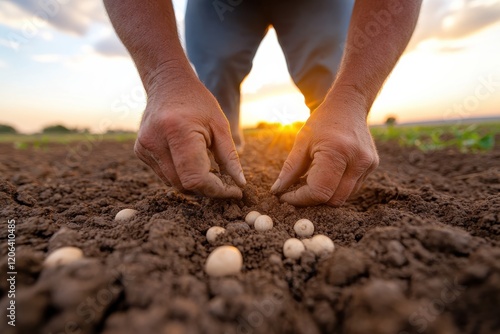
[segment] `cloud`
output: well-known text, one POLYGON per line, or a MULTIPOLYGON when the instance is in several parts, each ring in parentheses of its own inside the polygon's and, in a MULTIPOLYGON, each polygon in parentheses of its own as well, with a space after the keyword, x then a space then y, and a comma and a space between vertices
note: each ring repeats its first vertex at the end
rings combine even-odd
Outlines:
POLYGON ((500 17, 500 1, 494 0, 457 0, 453 1, 445 0, 424 1, 422 7, 418 24, 408 49, 413 49, 422 42, 429 39, 450 40, 458 39, 466 37, 499 22, 497 17, 500 17))
POLYGON ((54 54, 41 54, 37 55, 33 55, 32 58, 35 61, 41 63, 52 63, 59 62, 66 58, 62 55, 54 54))
POLYGON ((463 50, 467 48, 464 46, 455 46, 445 45, 441 45, 438 49, 439 52, 446 53, 450 53, 463 51, 463 50))
POLYGON ((113 57, 114 56, 128 56, 129 55, 126 49, 117 36, 113 33, 106 36, 102 38, 95 43, 93 47, 96 52, 101 54, 101 55, 113 57))
POLYGON ((39 25, 44 21, 58 30, 71 34, 82 35, 86 33, 92 23, 97 22, 102 22, 107 20, 102 1, 80 1, 58 0, 5 0, 0 5, 0 19, 7 24, 16 27, 31 23, 35 25, 39 25), (22 15, 13 16, 5 14, 16 10, 21 11, 22 15))

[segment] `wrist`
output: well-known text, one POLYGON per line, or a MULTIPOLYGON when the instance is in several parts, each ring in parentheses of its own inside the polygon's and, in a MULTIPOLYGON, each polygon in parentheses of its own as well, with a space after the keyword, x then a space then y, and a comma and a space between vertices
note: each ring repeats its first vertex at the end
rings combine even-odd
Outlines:
POLYGON ((327 108, 339 112, 345 111, 349 117, 357 116, 366 121, 372 102, 370 102, 370 98, 364 92, 354 85, 339 85, 335 84, 328 93, 323 103, 332 106, 332 108, 327 108))
POLYGON ((149 101, 160 98, 169 100, 183 97, 187 89, 194 84, 199 81, 189 63, 185 60, 172 59, 164 61, 146 73, 143 78, 144 87, 149 101))

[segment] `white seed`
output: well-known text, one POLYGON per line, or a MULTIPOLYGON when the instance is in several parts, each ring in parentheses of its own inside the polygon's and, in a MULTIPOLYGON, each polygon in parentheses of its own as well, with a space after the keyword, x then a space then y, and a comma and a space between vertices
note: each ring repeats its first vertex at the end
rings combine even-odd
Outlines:
POLYGON ((310 239, 306 239, 302 240, 303 243, 306 249, 313 252, 316 256, 320 256, 328 254, 334 252, 334 244, 332 240, 328 237, 323 235, 316 235, 310 239))
POLYGON ((222 246, 217 248, 208 256, 205 268, 206 273, 210 276, 219 277, 219 276, 234 275, 239 273, 243 264, 243 260, 242 256, 240 252, 236 247, 230 246, 222 246))
POLYGON ((286 240, 283 247, 283 252, 285 257, 288 258, 292 259, 296 259, 300 258, 301 255, 305 248, 304 244, 298 239, 296 238, 291 238, 287 240, 286 240))
POLYGON ((225 233, 226 231, 223 227, 217 226, 213 226, 207 230, 206 235, 207 241, 210 243, 214 243, 219 235, 225 233))
POLYGON ((255 221, 261 214, 257 211, 251 211, 246 215, 245 220, 245 221, 249 226, 253 226, 255 221))
POLYGON ((50 253, 44 261, 43 266, 46 268, 54 267, 62 265, 68 264, 82 258, 83 254, 82 250, 76 247, 62 247, 50 253))
POLYGON ((257 231, 266 231, 272 229, 273 225, 273 223, 272 218, 266 215, 262 215, 258 217, 257 218, 254 223, 254 226, 257 231))
POLYGON ((134 216, 138 213, 138 211, 133 209, 123 209, 116 214, 115 219, 115 220, 120 221, 127 220, 133 217, 134 216))
POLYGON ((302 237, 309 237, 313 235, 314 231, 314 226, 312 222, 310 220, 306 219, 301 219, 296 222, 294 226, 294 230, 297 236, 302 237))

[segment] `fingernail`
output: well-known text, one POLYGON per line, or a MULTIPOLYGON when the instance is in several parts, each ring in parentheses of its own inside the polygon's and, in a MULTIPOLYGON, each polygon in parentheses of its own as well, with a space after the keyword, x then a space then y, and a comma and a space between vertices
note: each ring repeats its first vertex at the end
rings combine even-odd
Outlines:
POLYGON ((277 193, 281 186, 281 180, 282 179, 278 178, 271 188, 271 193, 277 193))
POLYGON ((245 185, 246 183, 247 182, 243 172, 242 170, 239 175, 239 178, 240 184, 245 185))

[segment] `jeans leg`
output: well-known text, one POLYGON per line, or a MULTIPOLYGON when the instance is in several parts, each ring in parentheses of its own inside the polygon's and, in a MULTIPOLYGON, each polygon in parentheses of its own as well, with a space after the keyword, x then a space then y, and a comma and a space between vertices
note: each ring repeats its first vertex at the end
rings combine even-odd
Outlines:
POLYGON ((193 65, 200 79, 217 99, 230 124, 232 135, 236 145, 244 145, 239 122, 240 106, 240 87, 241 83, 251 70, 252 62, 257 49, 267 30, 269 24, 263 12, 258 1, 242 1, 233 6, 227 1, 198 0, 188 0, 185 23, 186 31, 186 43, 188 56, 193 65), (221 3, 231 7, 216 7, 221 3))
POLYGON ((293 0, 276 0, 272 9, 271 22, 277 33, 278 39, 286 58, 289 71, 295 83, 302 93, 311 112, 320 105, 335 79, 342 55, 354 2, 353 0, 313 0, 309 1, 293 0))

